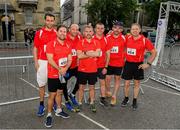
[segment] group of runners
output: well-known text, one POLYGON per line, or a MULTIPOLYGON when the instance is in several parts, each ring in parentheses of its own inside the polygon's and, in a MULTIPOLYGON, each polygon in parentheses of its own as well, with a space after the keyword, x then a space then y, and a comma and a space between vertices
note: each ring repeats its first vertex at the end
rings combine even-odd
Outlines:
POLYGON ((83 27, 82 35, 79 31, 79 26, 76 24, 72 24, 68 29, 65 25, 60 25, 54 30, 55 18, 54 14, 47 13, 45 16, 45 26, 38 31, 36 33, 34 40, 34 46, 33 51, 35 66, 37 73, 37 80, 39 87, 40 103, 37 115, 42 117, 45 113, 45 107, 44 103, 45 87, 47 83, 49 93, 45 126, 48 127, 52 127, 52 111, 54 110, 56 116, 60 116, 64 118, 69 118, 69 116, 63 109, 61 104, 62 102, 62 95, 64 95, 66 108, 71 111, 78 112, 82 110, 82 106, 85 87, 88 83, 89 93, 89 99, 90 109, 92 112, 96 112, 95 97, 95 85, 98 78, 100 85, 100 96, 99 103, 105 107, 111 105, 113 106, 117 104, 117 99, 119 91, 121 79, 124 79, 124 98, 122 101, 121 106, 126 106, 129 102, 129 97, 130 81, 134 80, 134 91, 132 105, 133 110, 137 110, 137 100, 140 87, 140 82, 144 77, 144 69, 150 67, 156 56, 156 51, 151 41, 140 34, 141 28, 139 24, 133 23, 131 27, 131 33, 125 36, 122 34, 123 28, 123 24, 117 20, 113 24, 112 31, 107 34, 106 36, 104 35, 105 27, 102 23, 97 23, 94 30, 89 24, 83 27), (67 86, 67 82, 73 76, 77 79, 72 93, 68 93, 67 86), (148 50, 151 54, 146 63, 144 63, 144 54, 148 50), (112 81, 114 86, 112 93, 110 88, 112 81), (107 98, 111 99, 109 104, 107 98), (113 76, 115 80, 112 80, 113 76))

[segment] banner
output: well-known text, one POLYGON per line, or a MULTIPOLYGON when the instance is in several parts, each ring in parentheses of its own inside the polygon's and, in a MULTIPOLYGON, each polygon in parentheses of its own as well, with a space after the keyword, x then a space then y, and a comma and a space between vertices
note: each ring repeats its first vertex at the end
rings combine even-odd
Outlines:
MULTIPOLYGON (((161 50, 163 54, 164 45, 166 34, 166 30, 167 24, 165 20, 166 19, 159 19, 158 22, 156 34, 156 37, 155 46, 157 50, 157 55, 153 63, 151 63, 155 66, 156 66, 160 55, 161 50)), ((162 58, 161 56, 160 58, 162 58)))

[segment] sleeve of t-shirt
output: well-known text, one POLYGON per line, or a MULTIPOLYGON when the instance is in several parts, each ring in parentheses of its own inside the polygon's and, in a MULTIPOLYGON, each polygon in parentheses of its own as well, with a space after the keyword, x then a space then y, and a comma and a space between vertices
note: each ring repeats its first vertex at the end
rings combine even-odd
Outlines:
POLYGON ((80 40, 77 44, 76 49, 78 50, 82 50, 82 40, 80 40))
POLYGON ((52 42, 48 42, 47 45, 46 49, 46 53, 50 54, 54 54, 54 48, 55 50, 54 46, 54 42, 50 41, 52 42))
POLYGON ((146 41, 145 44, 146 42, 145 47, 148 51, 150 51, 154 49, 154 47, 151 41, 150 40, 146 38, 146 41))
POLYGON ((106 36, 107 41, 106 50, 111 50, 112 46, 111 47, 110 36, 109 34, 108 36, 106 36))
POLYGON ((38 48, 40 43, 39 34, 40 36, 40 31, 37 31, 34 38, 34 47, 38 48))
POLYGON ((95 40, 96 44, 96 49, 101 49, 101 45, 99 41, 95 40))

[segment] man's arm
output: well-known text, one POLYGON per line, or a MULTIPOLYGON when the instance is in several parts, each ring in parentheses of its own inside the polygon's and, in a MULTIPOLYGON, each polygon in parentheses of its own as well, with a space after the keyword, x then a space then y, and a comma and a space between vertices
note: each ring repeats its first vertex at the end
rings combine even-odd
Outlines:
POLYGON ((46 56, 47 54, 47 58, 50 65, 59 71, 61 69, 59 67, 53 59, 53 54, 47 53, 46 56))
POLYGON ((38 50, 34 45, 33 50, 33 55, 35 66, 36 71, 37 71, 39 67, 38 60, 38 50))
POLYGON ((156 49, 152 49, 150 52, 151 54, 152 55, 148 58, 147 63, 146 63, 139 65, 139 69, 145 69, 151 66, 151 65, 155 58, 157 53, 156 49))
POLYGON ((68 69, 71 65, 72 61, 72 56, 73 55, 69 54, 67 60, 67 65, 63 68, 64 67, 60 67, 60 73, 63 75, 65 75, 68 69))
POLYGON ((81 50, 77 50, 77 55, 78 59, 82 59, 89 58, 89 56, 85 54, 86 53, 81 50))
POLYGON ((100 57, 101 50, 100 49, 96 49, 96 51, 87 51, 86 54, 87 56, 92 57, 100 57))

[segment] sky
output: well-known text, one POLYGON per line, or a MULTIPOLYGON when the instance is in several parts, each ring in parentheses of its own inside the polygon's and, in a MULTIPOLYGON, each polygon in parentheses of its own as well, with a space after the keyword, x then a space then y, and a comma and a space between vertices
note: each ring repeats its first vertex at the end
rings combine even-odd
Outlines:
POLYGON ((62 5, 63 4, 65 0, 61 0, 61 7, 62 5))

